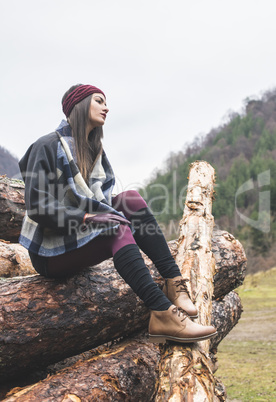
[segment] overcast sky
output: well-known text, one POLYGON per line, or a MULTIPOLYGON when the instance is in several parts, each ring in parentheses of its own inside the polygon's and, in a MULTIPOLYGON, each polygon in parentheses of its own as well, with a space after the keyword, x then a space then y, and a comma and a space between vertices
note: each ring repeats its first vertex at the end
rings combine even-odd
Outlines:
POLYGON ((0 78, 0 144, 20 158, 32 142, 42 135, 52 132, 64 117, 61 108, 61 97, 70 86, 77 83, 91 84, 100 87, 106 94, 110 111, 104 129, 104 146, 122 189, 142 183, 149 178, 156 167, 160 168, 170 152, 181 150, 197 136, 208 133, 212 127, 218 127, 229 110, 241 111, 244 98, 254 96, 259 97, 262 92, 276 87, 276 22, 276 0, 138 0, 0 0, 1 23, 0 28, 1 53, 0 78))

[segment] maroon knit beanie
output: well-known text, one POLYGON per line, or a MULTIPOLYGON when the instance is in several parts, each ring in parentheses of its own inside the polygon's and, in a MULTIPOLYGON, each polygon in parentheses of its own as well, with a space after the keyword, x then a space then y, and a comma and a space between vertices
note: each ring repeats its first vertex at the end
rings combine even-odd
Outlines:
POLYGON ((104 95, 105 96, 104 92, 98 88, 94 86, 88 85, 80 85, 67 96, 64 100, 62 104, 63 111, 67 118, 69 116, 74 106, 88 96, 94 93, 100 93, 104 95))

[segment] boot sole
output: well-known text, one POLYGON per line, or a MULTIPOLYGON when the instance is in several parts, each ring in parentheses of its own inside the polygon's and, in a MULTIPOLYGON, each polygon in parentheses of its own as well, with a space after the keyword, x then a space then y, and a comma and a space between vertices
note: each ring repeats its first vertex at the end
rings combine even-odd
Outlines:
POLYGON ((149 341, 153 343, 161 343, 163 344, 167 342, 165 341, 173 341, 183 343, 191 343, 208 339, 216 335, 217 335, 217 330, 216 332, 211 334, 199 337, 191 338, 181 338, 165 335, 153 335, 149 334, 149 341))

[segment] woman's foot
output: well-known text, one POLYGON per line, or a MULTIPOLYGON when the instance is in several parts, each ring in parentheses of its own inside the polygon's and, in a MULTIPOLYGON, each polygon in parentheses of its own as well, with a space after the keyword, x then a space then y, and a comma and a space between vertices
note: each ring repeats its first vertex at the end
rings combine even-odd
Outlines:
POLYGON ((174 305, 172 305, 168 310, 162 311, 151 311, 151 314, 149 324, 149 341, 157 343, 164 343, 168 340, 184 343, 189 343, 208 339, 218 333, 213 326, 205 326, 192 322, 184 310, 174 305))
POLYGON ((190 298, 186 283, 187 279, 183 279, 182 276, 177 276, 179 277, 165 279, 165 283, 163 289, 163 291, 168 299, 176 306, 181 308, 186 311, 190 318, 198 318, 198 312, 195 306, 192 302, 190 298))

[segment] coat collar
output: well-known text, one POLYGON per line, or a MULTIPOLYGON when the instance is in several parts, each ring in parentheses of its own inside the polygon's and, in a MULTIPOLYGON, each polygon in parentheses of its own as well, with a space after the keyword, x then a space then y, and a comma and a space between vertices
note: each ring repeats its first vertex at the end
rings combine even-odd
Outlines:
POLYGON ((72 133, 71 128, 68 122, 67 121, 63 119, 56 130, 61 136, 66 137, 72 137, 72 133))

